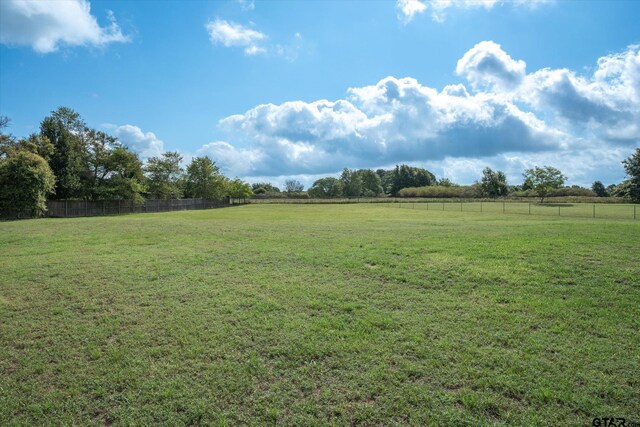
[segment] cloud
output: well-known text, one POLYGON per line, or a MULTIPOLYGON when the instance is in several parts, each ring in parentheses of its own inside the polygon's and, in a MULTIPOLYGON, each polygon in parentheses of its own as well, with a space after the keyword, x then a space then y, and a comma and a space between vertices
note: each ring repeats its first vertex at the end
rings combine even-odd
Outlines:
POLYGON ((164 152, 164 144, 162 140, 158 139, 153 132, 143 132, 142 129, 137 126, 127 124, 122 126, 108 125, 105 126, 113 131, 114 134, 119 140, 123 144, 133 151, 139 154, 140 158, 144 161, 149 158, 159 156, 164 152))
POLYGON ((545 111, 551 120, 555 120, 572 129, 574 133, 594 136, 612 143, 625 144, 637 144, 640 139, 640 45, 631 45, 623 52, 600 58, 592 76, 581 76, 568 69, 542 69, 526 76, 517 95, 520 101, 525 102, 537 109, 545 111))
POLYGON ((458 165, 461 172, 478 162, 506 168, 517 180, 524 165, 543 164, 559 165, 572 179, 582 179, 597 169, 623 175, 619 162, 640 143, 640 48, 631 46, 622 52, 600 58, 593 73, 584 76, 566 69, 543 69, 526 74, 526 62, 510 57, 496 42, 484 41, 471 48, 458 62, 456 70, 468 82, 448 85, 441 90, 424 85, 412 78, 385 77, 373 85, 350 88, 343 99, 333 100, 320 99, 312 102, 290 101, 279 104, 263 104, 220 120, 219 127, 228 134, 227 140, 207 144, 201 149, 233 174, 249 177, 332 174, 345 167, 372 168, 404 162, 434 165, 458 165))
POLYGON ((236 1, 240 6, 243 11, 250 11, 255 9, 255 4, 254 0, 236 0, 236 1))
POLYGON ((260 105, 243 114, 227 117, 220 122, 220 127, 242 141, 251 141, 255 159, 247 173, 261 175, 295 173, 314 174, 335 171, 336 165, 366 167, 421 158, 441 159, 447 156, 487 156, 510 150, 526 152, 558 148, 566 139, 562 132, 549 128, 532 113, 521 111, 517 106, 492 94, 484 93, 469 95, 464 87, 448 87, 441 92, 421 85, 415 79, 387 77, 375 85, 350 89, 348 99, 335 101, 321 100, 309 103, 298 101, 286 102, 280 105, 268 104, 260 105))
POLYGON ((264 48, 258 45, 268 37, 265 34, 233 22, 226 21, 226 20, 217 19, 212 22, 209 22, 206 26, 211 42, 215 44, 221 44, 226 47, 244 47, 245 54, 250 55, 254 55, 267 52, 264 48))
POLYGON ((427 8, 426 4, 419 0, 398 0, 396 5, 399 12, 399 17, 406 22, 411 21, 415 15, 423 13, 427 8))
POLYGON ((244 54, 248 56, 265 55, 269 57, 275 57, 282 58, 288 61, 295 61, 304 44, 303 38, 300 32, 296 32, 288 42, 280 43, 268 43, 269 37, 265 34, 253 29, 225 20, 217 19, 212 22, 209 22, 206 27, 212 43, 228 47, 243 47, 244 54))
POLYGON ((525 7, 531 9, 543 4, 553 3, 556 0, 396 0, 396 6, 398 11, 399 18, 406 23, 410 22, 415 16, 430 10, 432 19, 437 22, 443 22, 445 18, 445 10, 452 8, 460 8, 464 9, 483 8, 487 10, 491 9, 497 5, 510 5, 514 7, 525 7))
POLYGON ((466 78, 474 88, 480 88, 484 86, 495 89, 502 90, 508 90, 517 87, 522 81, 525 75, 526 63, 521 60, 513 60, 507 53, 503 51, 500 45, 490 41, 484 41, 479 43, 465 53, 463 57, 458 61, 456 69, 457 74, 466 78))
POLYGON ((58 50, 61 45, 74 46, 103 46, 115 42, 128 42, 129 38, 123 34, 112 12, 108 11, 109 26, 101 27, 90 11, 90 4, 87 0, 49 1, 27 0, 1 0, 0 5, 0 42, 9 45, 29 45, 36 51, 40 53, 50 53, 58 50))

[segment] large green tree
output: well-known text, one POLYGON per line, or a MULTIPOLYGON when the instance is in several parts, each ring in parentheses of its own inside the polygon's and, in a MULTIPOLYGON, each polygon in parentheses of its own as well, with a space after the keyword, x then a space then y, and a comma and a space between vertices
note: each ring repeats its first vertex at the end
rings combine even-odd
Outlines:
POLYGON ((343 191, 343 195, 347 197, 356 197, 361 195, 362 191, 362 180, 360 174, 358 174, 356 170, 345 168, 341 174, 340 180, 342 184, 343 191))
POLYGON ((308 191, 309 196, 314 197, 338 197, 342 195, 342 183, 339 179, 331 177, 327 177, 325 178, 321 178, 315 181, 312 186, 308 191))
POLYGON ((508 186, 505 174, 501 171, 493 171, 491 168, 487 167, 483 171, 483 175, 480 184, 481 189, 484 196, 492 198, 504 196, 508 195, 508 186))
POLYGON ((392 180, 389 192, 393 195, 397 195, 401 189, 411 187, 419 187, 435 185, 437 181, 434 175, 426 169, 408 166, 409 165, 397 165, 392 173, 392 180))
POLYGON ((357 171, 358 176, 359 175, 361 183, 361 190, 360 195, 367 197, 376 197, 384 193, 381 180, 379 176, 373 171, 369 169, 362 169, 357 171))
POLYGON ((98 198, 107 199, 132 200, 137 203, 141 203, 144 199, 143 194, 146 189, 146 183, 142 163, 136 154, 130 151, 123 146, 119 146, 112 150, 106 160, 106 168, 110 171, 107 179, 101 182, 96 192, 98 198))
POLYGON ((285 192, 290 193, 294 193, 301 192, 305 189, 304 188, 303 184, 299 181, 294 179, 289 179, 285 181, 285 192))
POLYGON ((47 138, 53 146, 53 152, 50 157, 49 164, 56 178, 56 185, 54 198, 60 199, 73 198, 83 198, 86 194, 86 181, 90 176, 90 172, 86 162, 85 137, 86 125, 78 113, 68 107, 60 107, 43 120, 40 125, 40 135, 47 138))
POLYGON ((378 169, 374 172, 380 177, 382 187, 385 194, 390 194, 393 181, 393 175, 394 171, 392 170, 378 169))
POLYGON ((632 155, 628 158, 623 161, 624 168, 627 174, 630 178, 628 188, 628 194, 632 201, 636 203, 640 202, 640 147, 638 147, 632 155))
POLYGON ((5 158, 0 159, 0 212, 2 216, 19 217, 38 217, 46 211, 46 197, 54 190, 55 178, 51 169, 45 159, 38 155, 29 151, 16 149, 10 151, 5 158))
POLYGON ((608 196, 607 190, 606 189, 604 185, 601 181, 597 180, 592 185, 591 190, 599 197, 604 197, 608 196))
POLYGON ((95 200, 115 199, 141 201, 145 183, 142 164, 137 155, 118 142, 117 138, 90 128, 86 128, 83 140, 85 144, 85 159, 88 170, 83 181, 85 185, 83 197, 95 200))
POLYGON ((187 167, 184 182, 184 196, 190 198, 202 198, 214 200, 220 199, 224 196, 225 188, 225 179, 216 165, 209 157, 195 157, 187 167))
POLYGON ((525 185, 522 186, 532 189, 540 198, 542 203, 544 202, 544 198, 553 191, 563 186, 566 178, 560 170, 550 166, 536 167, 524 171, 523 175, 525 180, 525 185))
POLYGON ((180 187, 183 171, 181 166, 182 156, 177 152, 165 152, 159 157, 153 157, 149 158, 145 167, 145 171, 147 176, 148 195, 153 199, 168 199, 179 198, 183 195, 180 187))
POLYGON ((280 189, 270 183, 266 182, 261 182, 259 183, 255 183, 251 185, 252 190, 254 194, 276 193, 280 193, 280 189))
POLYGON ((242 199, 248 197, 252 195, 252 191, 251 186, 247 183, 237 178, 235 180, 226 180, 225 192, 228 197, 242 199))

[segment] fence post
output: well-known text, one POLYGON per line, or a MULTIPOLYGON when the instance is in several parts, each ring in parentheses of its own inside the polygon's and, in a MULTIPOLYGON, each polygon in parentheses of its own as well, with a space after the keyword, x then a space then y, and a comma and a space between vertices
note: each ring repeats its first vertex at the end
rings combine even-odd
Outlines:
POLYGON ((593 207, 593 218, 594 218, 596 217, 595 204, 594 202, 593 207))
POLYGON ((636 205, 634 205, 634 210, 633 217, 635 221, 636 218, 636 205))
POLYGON ((89 216, 88 215, 88 202, 85 198, 85 217, 89 216))
POLYGON ((118 214, 121 214, 121 202, 119 198, 118 201, 118 214))
POLYGON ((68 217, 68 201, 69 200, 65 199, 65 217, 68 217))
POLYGON ((505 203, 503 200, 503 213, 505 213, 505 203))
POLYGON ((482 213, 483 212, 483 208, 482 201, 480 203, 480 212, 482 213))

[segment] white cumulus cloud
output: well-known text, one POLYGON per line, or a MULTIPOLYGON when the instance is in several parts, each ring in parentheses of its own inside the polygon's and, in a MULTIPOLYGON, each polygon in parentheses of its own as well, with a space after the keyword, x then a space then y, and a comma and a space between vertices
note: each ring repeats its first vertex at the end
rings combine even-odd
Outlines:
POLYGON ((140 127, 128 124, 119 126, 107 125, 106 127, 111 129, 120 142, 139 155, 142 160, 145 160, 151 157, 156 157, 161 155, 164 151, 164 144, 162 140, 158 139, 156 135, 152 132, 144 132, 140 127))
POLYGON ((109 24, 103 27, 99 25, 96 18, 91 14, 89 1, 83 0, 51 1, 35 0, 0 0, 0 42, 9 45, 29 45, 36 51, 42 53, 49 53, 58 50, 61 45, 76 46, 102 46, 114 42, 126 42, 130 39, 123 34, 112 12, 108 13, 109 24))
POLYGON ((233 22, 220 19, 216 19, 205 26, 209 34, 211 42, 215 44, 221 44, 226 47, 244 47, 245 54, 250 55, 254 55, 267 52, 264 48, 258 45, 268 37, 260 32, 233 22))
POLYGON ((399 18, 406 23, 412 20, 414 16, 430 10, 432 19, 437 22, 442 22, 445 18, 445 10, 452 8, 459 8, 463 9, 482 8, 489 10, 498 5, 509 5, 515 7, 525 7, 532 9, 539 5, 552 3, 556 0, 396 0, 396 6, 399 12, 399 18))
POLYGON ((587 75, 564 69, 542 69, 527 74, 525 61, 510 57, 496 42, 484 41, 471 48, 458 63, 455 71, 468 82, 448 85, 441 90, 423 84, 412 78, 385 77, 373 85, 351 88, 343 99, 307 102, 299 101, 258 105, 241 114, 225 117, 218 126, 228 134, 227 141, 208 144, 201 149, 234 174, 247 177, 332 174, 345 167, 374 168, 401 162, 433 166, 450 164, 449 171, 457 168, 459 176, 469 177, 468 163, 479 162, 503 168, 517 180, 523 167, 535 162, 558 165, 576 180, 597 169, 610 176, 623 174, 620 162, 640 141, 640 65, 639 46, 631 46, 622 52, 600 58, 594 72, 587 75))
POLYGON ((471 84, 475 88, 480 88, 484 86, 499 90, 508 90, 517 87, 522 81, 525 75, 526 65, 524 61, 512 59, 507 53, 503 51, 500 45, 490 41, 484 41, 479 43, 465 53, 463 57, 458 61, 456 69, 457 74, 465 77, 471 84))

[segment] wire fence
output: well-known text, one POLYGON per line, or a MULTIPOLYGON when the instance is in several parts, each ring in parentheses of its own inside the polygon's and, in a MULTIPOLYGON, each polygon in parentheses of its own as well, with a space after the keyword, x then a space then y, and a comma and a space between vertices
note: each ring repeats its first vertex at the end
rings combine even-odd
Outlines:
POLYGON ((563 217, 599 218, 618 219, 637 219, 640 212, 636 204, 561 203, 509 202, 484 201, 482 202, 421 202, 398 203, 398 208, 406 208, 437 211, 454 212, 452 211, 463 212, 530 215, 539 215, 563 217))
POLYGON ((97 201, 81 200, 51 200, 47 201, 47 210, 44 216, 63 218, 129 214, 134 213, 144 213, 210 209, 226 207, 234 205, 246 204, 246 199, 240 199, 226 198, 218 200, 200 199, 178 199, 160 200, 150 199, 140 203, 136 203, 131 200, 101 200, 97 201))
POLYGON ((387 203, 396 208, 404 208, 451 212, 499 213, 504 214, 537 215, 568 217, 626 219, 637 219, 640 214, 640 209, 637 204, 607 203, 580 203, 548 202, 542 203, 526 201, 505 201, 451 200, 436 200, 392 198, 388 197, 379 198, 352 197, 347 198, 269 199, 250 199, 249 202, 253 204, 342 204, 365 203, 387 203))

